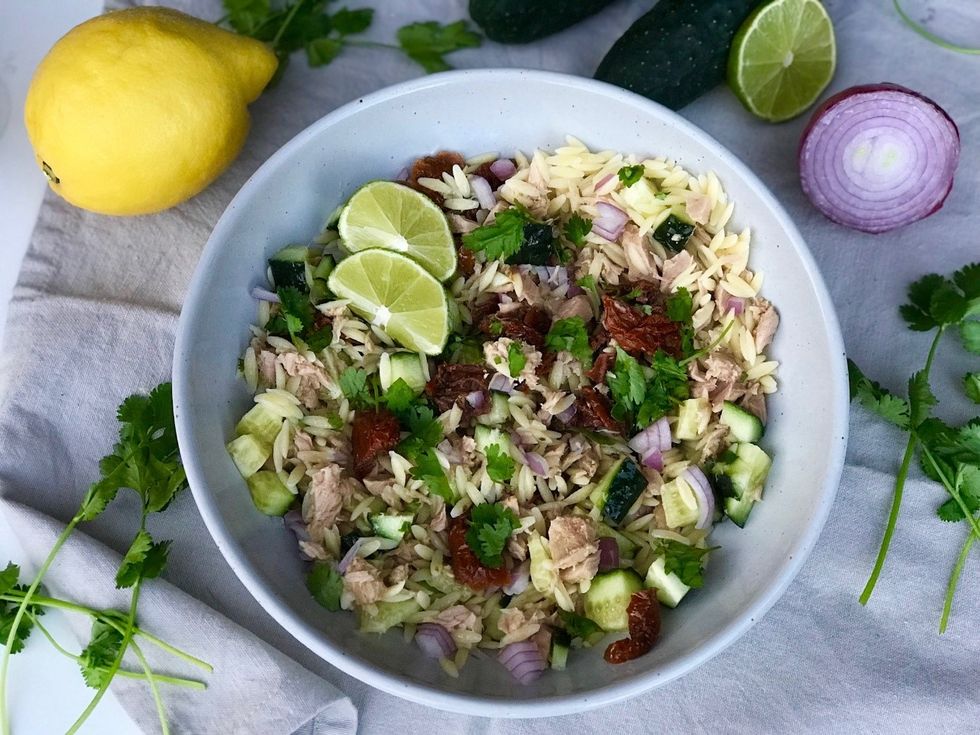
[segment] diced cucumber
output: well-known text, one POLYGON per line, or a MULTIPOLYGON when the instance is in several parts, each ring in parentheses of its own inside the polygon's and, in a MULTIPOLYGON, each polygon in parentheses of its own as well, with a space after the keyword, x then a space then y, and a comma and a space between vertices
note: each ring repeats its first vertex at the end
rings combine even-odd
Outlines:
POLYGON ((628 616, 627 611, 632 595, 643 588, 642 580, 637 573, 630 569, 620 569, 601 573, 595 576, 588 591, 585 595, 584 608, 586 616, 595 622, 606 631, 626 630, 628 626, 628 616))
POLYGON ((659 226, 654 230, 653 237, 669 251, 678 252, 683 250, 694 231, 694 225, 688 221, 682 208, 675 208, 659 226))
POLYGON ((417 395, 425 388, 426 382, 421 361, 422 357, 417 353, 411 352, 398 352, 396 353, 383 353, 379 362, 379 379, 382 390, 387 391, 398 379, 402 379, 417 395))
POLYGON ((732 447, 721 462, 716 463, 713 470, 716 485, 725 497, 724 505, 725 512, 739 527, 744 526, 753 504, 761 498, 763 487, 771 465, 771 460, 766 453, 757 446, 750 443, 740 443, 732 447))
POLYGON ((265 463, 271 454, 271 444, 262 441, 254 435, 245 434, 229 442, 226 447, 242 476, 248 478, 255 474, 265 463))
POLYGON ((376 613, 370 614, 363 608, 358 609, 359 628, 362 632, 371 633, 384 633, 392 627, 402 624, 407 618, 420 610, 418 603, 413 599, 396 602, 381 602, 375 603, 376 613))
POLYGON ((254 474, 246 480, 254 504, 259 511, 270 516, 283 516, 297 498, 281 480, 275 471, 261 471, 254 474))
POLYGON ((234 429, 237 436, 249 434, 254 436, 264 443, 272 444, 282 427, 283 417, 261 404, 255 404, 240 420, 234 429))
POLYGON ((506 421, 510 418, 509 397, 506 393, 495 391, 490 391, 491 407, 489 411, 477 418, 477 423, 492 426, 498 426, 506 421))
POLYGON ((725 513, 735 524, 741 528, 744 526, 755 502, 750 496, 746 495, 741 498, 731 497, 725 498, 723 506, 725 513))
POLYGON ((552 669, 561 671, 566 668, 570 645, 570 640, 567 634, 563 631, 559 630, 555 630, 552 634, 550 657, 550 664, 552 669))
POLYGON ((679 477, 663 485, 661 492, 661 500, 667 525, 673 528, 679 528, 693 524, 698 520, 699 514, 697 497, 687 481, 679 477))
POLYGON ((601 508, 604 517, 612 524, 620 523, 647 486, 647 481, 637 464, 631 459, 624 457, 616 462, 598 483, 596 489, 590 496, 596 506, 601 508))
POLYGON ((369 521, 375 533, 379 536, 399 542, 403 539, 405 534, 410 527, 413 520, 413 516, 409 514, 394 514, 390 515, 378 514, 373 514, 369 517, 369 521))
POLYGON ((313 278, 316 280, 321 280, 326 281, 336 265, 334 258, 330 255, 323 255, 313 272, 313 278))
POLYGON ((280 250, 269 260, 269 264, 273 280, 276 288, 294 287, 304 292, 308 291, 306 268, 309 251, 305 246, 289 246, 280 250))
POLYGON ((474 427, 474 438, 477 450, 485 454, 490 446, 494 445, 498 446, 502 454, 509 455, 512 445, 510 436, 502 430, 479 424, 474 427))
POLYGON ((528 549, 530 560, 530 578, 533 585, 539 592, 549 593, 557 580, 557 572, 549 552, 539 534, 535 532, 530 535, 528 542, 528 549))
POLYGON ((616 541, 620 557, 632 558, 636 552, 637 546, 634 542, 618 531, 603 523, 598 523, 596 532, 598 537, 608 537, 612 538, 616 541))
POLYGON ((335 266, 335 262, 332 256, 325 254, 315 268, 310 269, 309 276, 311 300, 315 303, 320 303, 329 299, 332 295, 327 284, 327 279, 335 266))
POLYGON ((655 559, 648 570, 645 582, 647 587, 656 589, 658 601, 669 607, 674 608, 687 593, 691 589, 674 573, 667 573, 665 569, 665 558, 661 556, 655 559))
POLYGON ((701 397, 686 400, 680 403, 678 418, 674 433, 675 440, 697 440, 705 430, 710 419, 711 410, 710 404, 706 398, 701 397))
POLYGON ((758 417, 734 403, 729 401, 725 401, 720 416, 720 421, 729 427, 730 433, 737 441, 753 443, 759 441, 764 433, 764 425, 758 417))
POLYGON ((620 194, 623 200, 627 205, 641 214, 648 217, 653 216, 663 210, 662 201, 657 198, 657 189, 649 179, 642 178, 630 186, 621 189, 620 194))

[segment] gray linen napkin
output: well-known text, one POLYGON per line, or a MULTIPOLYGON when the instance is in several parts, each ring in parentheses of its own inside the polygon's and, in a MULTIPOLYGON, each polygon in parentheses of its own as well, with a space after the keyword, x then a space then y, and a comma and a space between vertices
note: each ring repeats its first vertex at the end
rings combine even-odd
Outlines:
MULTIPOLYGON (((151 581, 143 586, 138 622, 143 629, 211 664, 215 670, 209 675, 143 642, 141 648, 157 672, 202 680, 209 686, 205 692, 161 685, 164 704, 175 735, 181 733, 290 733, 299 730, 310 735, 348 735, 357 729, 357 713, 350 701, 331 685, 199 601, 164 581, 151 581)), ((129 603, 127 590, 114 590, 114 578, 121 556, 76 529, 44 579, 49 593, 90 607, 125 610, 129 603)), ((0 499, 0 510, 34 568, 44 559, 64 525, 26 506, 0 499)), ((146 682, 119 678, 111 686, 135 722, 147 732, 158 731, 158 716, 146 682)), ((81 615, 68 616, 81 641, 89 637, 91 620, 81 615)), ((140 670, 134 662, 129 668, 140 670)))

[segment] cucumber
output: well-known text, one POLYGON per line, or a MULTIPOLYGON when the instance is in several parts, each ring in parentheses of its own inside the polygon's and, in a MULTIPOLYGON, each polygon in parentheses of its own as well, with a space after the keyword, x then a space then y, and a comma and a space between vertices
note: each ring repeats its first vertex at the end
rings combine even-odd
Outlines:
POLYGON ((491 405, 490 411, 476 418, 478 423, 493 426, 498 426, 502 424, 510 418, 509 400, 509 396, 505 393, 497 391, 490 391, 491 405))
POLYGON ((698 520, 699 512, 697 498, 689 484, 683 478, 677 478, 662 486, 661 493, 661 500, 667 525, 672 528, 680 528, 693 524, 698 520))
POLYGON ((733 446, 721 461, 716 463, 712 471, 716 486, 725 498, 723 505, 726 515, 740 527, 744 527, 753 505, 761 498, 763 487, 771 466, 771 460, 766 453, 757 446, 750 443, 741 443, 733 446))
POLYGON ((662 203, 657 197, 657 189, 649 179, 643 178, 630 186, 621 189, 620 194, 624 202, 631 208, 636 210, 644 216, 653 216, 662 210, 662 203))
POLYGON ((496 445, 502 454, 509 455, 512 445, 512 443, 509 435, 500 429, 478 424, 474 429, 474 438, 477 450, 485 454, 490 446, 496 445))
POLYGON ((280 250, 268 260, 275 288, 293 287, 305 292, 309 290, 306 273, 309 250, 303 246, 289 246, 280 250))
POLYGON ((759 441, 764 433, 764 425, 758 417, 734 403, 729 401, 725 401, 721 412, 720 421, 729 427, 731 435, 740 442, 754 443, 759 441))
POLYGON ((327 285, 327 280, 335 265, 335 261, 333 257, 325 254, 315 268, 311 269, 311 273, 309 273, 310 291, 311 298, 314 303, 320 303, 333 297, 333 296, 327 285))
POLYGON ((272 444, 282 427, 283 419, 281 415, 274 412, 262 404, 255 404, 239 421, 235 428, 235 433, 239 436, 247 434, 252 435, 264 443, 272 444))
POLYGON ((656 227, 652 237, 669 251, 678 252, 683 250, 694 231, 694 225, 686 219, 686 215, 682 216, 679 212, 672 210, 665 220, 656 227))
POLYGON ((229 442, 226 447, 241 475, 246 479, 258 472, 268 459, 271 453, 271 443, 264 442, 254 435, 245 434, 229 442))
POLYGON ((600 64, 594 77, 648 97, 672 109, 679 109, 725 80, 730 46, 738 29, 761 0, 661 0, 650 11, 635 22, 610 50, 600 64))
POLYGON ((726 497, 723 504, 725 515, 729 517, 738 527, 743 528, 755 502, 750 496, 746 495, 741 498, 733 497, 726 497))
POLYGON ((405 534, 411 525, 414 517, 409 514, 395 514, 391 515, 379 514, 373 514, 368 518, 371 526, 376 534, 384 538, 399 542, 403 539, 405 534))
POLYGON ((620 523, 647 486, 647 481, 639 467, 632 459, 622 458, 614 464, 600 481, 590 497, 595 505, 601 508, 604 517, 612 524, 620 523))
POLYGON ((598 574, 593 578, 591 585, 585 596, 584 605, 585 615, 607 631, 615 631, 626 630, 628 626, 628 618, 627 609, 633 594, 643 588, 642 580, 637 573, 630 569, 620 569, 598 574))
POLYGON ((276 472, 268 471, 261 471, 254 474, 246 480, 254 504, 259 511, 269 516, 283 516, 297 498, 280 479, 276 472))
POLYGON ((563 0, 535 0, 531 2, 524 0, 470 0, 469 13, 472 20, 480 26, 488 38, 501 43, 514 44, 528 43, 560 31, 604 9, 613 0, 576 0, 570 3, 563 0))
POLYGON ((551 648, 550 653, 550 664, 552 669, 561 671, 566 668, 570 645, 570 640, 568 635, 563 631, 559 630, 555 630, 552 634, 551 648))
POLYGON ((361 632, 372 633, 384 633, 392 627, 402 624, 407 618, 420 610, 420 605, 413 599, 397 602, 381 602, 375 603, 376 613, 370 614, 363 608, 358 608, 358 619, 361 632))
POLYGON ((674 431, 674 438, 678 440, 696 440, 705 430, 710 419, 710 405, 706 398, 691 398, 680 403, 678 418, 674 431))
POLYGON ((665 569, 665 558, 661 556, 655 559, 649 568, 645 581, 646 587, 655 589, 658 601, 669 607, 674 608, 687 593, 691 589, 674 573, 667 573, 665 569))
POLYGON ((417 353, 411 352, 397 352, 395 353, 383 353, 379 362, 379 380, 382 390, 388 390, 397 379, 402 379, 417 395, 425 388, 426 382, 421 361, 422 357, 417 353))

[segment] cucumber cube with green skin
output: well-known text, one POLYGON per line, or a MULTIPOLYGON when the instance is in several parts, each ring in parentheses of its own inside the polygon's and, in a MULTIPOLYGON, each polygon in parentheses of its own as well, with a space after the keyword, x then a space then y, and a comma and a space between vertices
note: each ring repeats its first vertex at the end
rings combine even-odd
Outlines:
POLYGON ((250 434, 245 434, 229 442, 226 447, 242 476, 247 479, 255 474, 265 463, 271 454, 271 444, 263 442, 255 436, 250 434))
POLYGON ((667 525, 672 528, 680 528, 696 523, 699 517, 699 510, 697 497, 690 485, 682 478, 678 477, 662 486, 661 493, 661 501, 667 525))
POLYGON ((757 446, 750 443, 740 443, 730 448, 721 462, 716 463, 713 469, 713 473, 716 485, 726 497, 723 503, 724 513, 742 528, 745 524, 755 502, 761 498, 764 484, 771 466, 771 460, 766 453, 757 446))
POLYGON ((367 613, 363 607, 358 609, 359 628, 361 632, 372 633, 383 633, 393 627, 404 623, 407 618, 422 609, 414 599, 397 602, 381 602, 375 603, 376 612, 372 614, 367 613))
POLYGON ((512 447, 512 443, 509 435, 501 430, 483 425, 477 425, 474 429, 474 438, 477 450, 484 454, 486 454, 490 446, 497 446, 502 455, 509 455, 512 447))
POLYGON ((409 514, 396 514, 390 515, 378 514, 374 514, 369 517, 369 521, 373 530, 377 535, 387 539, 400 542, 412 524, 413 516, 409 514))
POLYGON ((263 442, 271 445, 281 429, 283 421, 283 417, 261 404, 255 404, 240 420, 234 429, 237 436, 250 434, 263 442))
POLYGON ((616 462, 602 478, 590 497, 595 505, 601 508, 604 517, 612 524, 620 523, 647 486, 647 480, 636 463, 631 459, 624 457, 616 462))
POLYGON ((269 260, 269 264, 273 280, 276 288, 282 288, 293 287, 305 292, 309 290, 307 279, 307 262, 309 255, 309 249, 303 246, 289 246, 280 250, 269 260))
POLYGON ((690 441, 697 440, 709 423, 711 410, 709 402, 704 398, 691 398, 680 403, 677 423, 674 430, 674 438, 683 441, 690 441))
POLYGON ((497 391, 491 391, 491 409, 486 413, 476 418, 477 423, 490 426, 498 426, 502 424, 510 418, 509 397, 507 394, 497 391))
POLYGON ((281 480, 275 471, 261 471, 254 474, 246 480, 254 504, 259 511, 270 516, 283 516, 297 498, 281 480))
POLYGON ((687 593, 691 589, 674 573, 667 573, 665 567, 665 558, 661 556, 656 558, 649 568, 645 582, 647 587, 655 589, 658 601, 669 607, 674 608, 687 593))
POLYGON ((649 179, 643 178, 632 185, 621 189, 620 195, 625 203, 631 208, 646 216, 653 216, 663 209, 663 203, 657 196, 657 189, 649 179))
POLYGON ((669 251, 678 252, 683 250, 694 231, 694 225, 686 221, 673 212, 654 230, 653 236, 656 241, 660 243, 669 251))
POLYGON ((726 400, 723 405, 719 421, 729 427, 730 434, 738 441, 752 443, 759 441, 764 433, 764 426, 761 420, 755 415, 734 403, 726 400))
POLYGON ((402 379, 417 395, 425 388, 426 382, 420 355, 413 352, 397 352, 392 354, 383 353, 379 363, 379 380, 382 390, 388 390, 398 379, 402 379))
POLYGON ((556 630, 552 634, 552 638, 550 656, 550 664, 552 669, 561 671, 566 668, 570 645, 570 638, 564 631, 556 630))

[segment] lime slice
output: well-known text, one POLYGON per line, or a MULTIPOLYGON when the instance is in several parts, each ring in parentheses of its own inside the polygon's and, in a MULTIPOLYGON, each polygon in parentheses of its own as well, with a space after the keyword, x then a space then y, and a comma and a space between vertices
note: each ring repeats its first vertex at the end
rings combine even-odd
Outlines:
POLYGON ((446 293, 441 284, 419 264, 404 255, 381 249, 368 249, 341 260, 327 279, 330 290, 339 297, 350 301, 350 308, 356 313, 382 329, 392 338, 408 349, 430 355, 440 354, 444 347, 449 333, 449 312, 446 293))
POLYGON ((813 104, 832 79, 836 64, 836 45, 832 22, 819 0, 772 0, 753 12, 738 31, 732 44, 728 66, 728 83, 747 109, 758 117, 773 122, 784 121, 797 116, 813 104))
POLYGON ((339 233, 347 249, 353 253, 372 248, 381 248, 402 253, 415 260, 441 281, 448 279, 456 270, 456 254, 453 239, 445 215, 428 197, 403 185, 385 181, 376 181, 363 186, 354 194, 341 213, 338 225, 339 233))

